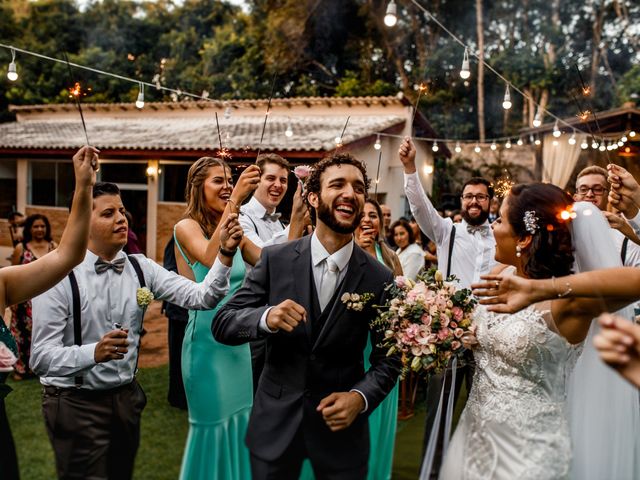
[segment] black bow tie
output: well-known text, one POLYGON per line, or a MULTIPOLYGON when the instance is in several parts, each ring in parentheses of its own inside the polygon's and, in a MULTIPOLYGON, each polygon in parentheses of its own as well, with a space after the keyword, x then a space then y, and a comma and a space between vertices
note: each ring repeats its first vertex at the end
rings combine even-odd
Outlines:
POLYGON ((265 220, 269 220, 273 222, 279 221, 279 218, 280 220, 282 214, 278 212, 272 214, 266 213, 264 214, 263 219, 265 220))
POLYGON ((113 262, 106 262, 99 257, 95 264, 95 270, 97 274, 101 274, 111 269, 118 274, 122 274, 124 267, 126 259, 127 258, 123 257, 114 260, 113 262))
POLYGON ((475 233, 479 233, 483 235, 487 234, 490 230, 490 226, 486 225, 482 225, 478 226, 467 225, 467 230, 469 234, 474 235, 475 233))

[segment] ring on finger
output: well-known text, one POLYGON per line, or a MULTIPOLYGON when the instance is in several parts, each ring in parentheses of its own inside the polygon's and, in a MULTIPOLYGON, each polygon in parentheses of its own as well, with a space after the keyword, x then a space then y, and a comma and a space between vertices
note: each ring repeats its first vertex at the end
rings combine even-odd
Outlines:
POLYGON ((118 346, 114 346, 114 350, 117 354, 118 350, 118 346))
POLYGON ((495 287, 498 288, 499 288, 500 284, 500 282, 501 281, 497 280, 495 282, 495 287))

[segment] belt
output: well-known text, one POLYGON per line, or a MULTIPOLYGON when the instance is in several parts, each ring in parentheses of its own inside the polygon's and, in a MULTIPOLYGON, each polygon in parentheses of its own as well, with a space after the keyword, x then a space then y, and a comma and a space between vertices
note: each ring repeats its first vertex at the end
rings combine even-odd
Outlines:
POLYGON ((54 396, 71 396, 92 397, 92 398, 108 396, 130 389, 137 385, 135 378, 132 382, 109 389, 94 389, 71 387, 43 386, 42 392, 47 395, 54 396))

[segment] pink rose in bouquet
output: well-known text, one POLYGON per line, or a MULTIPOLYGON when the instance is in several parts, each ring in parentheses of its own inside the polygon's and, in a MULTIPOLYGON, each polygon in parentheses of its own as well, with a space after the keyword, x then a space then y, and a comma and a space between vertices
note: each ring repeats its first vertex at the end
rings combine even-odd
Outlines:
POLYGON ((311 167, 307 165, 300 165, 295 167, 293 172, 297 179, 304 182, 310 174, 311 170, 311 167))
POLYGON ((379 315, 372 325, 384 334, 382 346, 387 348, 389 355, 400 351, 404 362, 403 377, 410 369, 418 372, 442 372, 454 357, 461 358, 465 350, 477 344, 473 315, 477 302, 472 298, 470 289, 462 289, 457 286, 455 277, 444 279, 441 273, 434 268, 414 281, 401 277, 396 277, 395 283, 388 287, 390 297, 386 304, 378 308, 379 315))

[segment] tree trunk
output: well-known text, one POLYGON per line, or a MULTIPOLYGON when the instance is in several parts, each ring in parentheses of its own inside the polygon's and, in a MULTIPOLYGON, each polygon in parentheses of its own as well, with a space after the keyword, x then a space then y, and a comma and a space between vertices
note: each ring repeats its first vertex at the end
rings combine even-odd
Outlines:
POLYGON ((477 85, 478 107, 478 122, 479 138, 481 142, 484 142, 486 136, 485 131, 484 108, 484 41, 482 0, 476 0, 476 26, 478 41, 478 53, 479 59, 478 64, 477 85))
POLYGON ((591 95, 595 95, 597 73, 599 68, 600 58, 600 51, 601 53, 600 45, 604 20, 605 8, 605 1, 601 0, 600 4, 595 12, 595 16, 592 27, 592 55, 590 81, 591 95))

